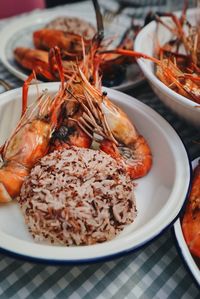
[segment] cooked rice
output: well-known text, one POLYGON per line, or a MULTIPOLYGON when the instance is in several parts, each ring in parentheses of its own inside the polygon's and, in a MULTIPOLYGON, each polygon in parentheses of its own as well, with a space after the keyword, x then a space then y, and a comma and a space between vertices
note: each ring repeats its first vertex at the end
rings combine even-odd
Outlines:
POLYGON ((136 216, 136 212, 135 201, 133 191, 133 183, 122 166, 104 152, 95 150, 72 147, 69 149, 57 150, 41 159, 39 163, 33 168, 29 176, 22 186, 21 193, 18 199, 30 232, 37 241, 42 241, 46 240, 56 244, 75 245, 92 244, 112 239, 128 224, 132 223, 136 216))
POLYGON ((59 17, 58 17, 49 22, 46 26, 46 28, 51 29, 62 30, 60 31, 75 33, 73 34, 78 34, 82 36, 87 39, 89 39, 93 38, 93 37, 96 32, 96 30, 94 26, 88 22, 82 19, 80 19, 76 17, 70 17, 63 16, 59 17))

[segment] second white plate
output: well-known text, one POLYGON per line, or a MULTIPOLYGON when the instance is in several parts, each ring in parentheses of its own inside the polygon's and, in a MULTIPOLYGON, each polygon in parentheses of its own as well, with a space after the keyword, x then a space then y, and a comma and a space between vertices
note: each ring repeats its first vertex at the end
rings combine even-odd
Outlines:
MULTIPOLYGON (((24 69, 17 64, 14 58, 13 51, 16 47, 25 47, 34 48, 32 40, 32 33, 36 30, 45 26, 49 22, 57 17, 61 16, 78 17, 84 20, 88 21, 96 27, 96 19, 94 11, 92 5, 88 6, 83 6, 83 9, 79 9, 78 6, 73 5, 66 8, 57 8, 49 9, 45 10, 19 17, 12 21, 0 31, 0 38, 1 42, 0 53, 0 58, 4 66, 13 74, 20 79, 25 80, 29 72, 24 69)), ((141 71, 137 63, 134 63, 127 67, 126 75, 122 83, 112 87, 115 89, 123 91, 136 86, 144 82, 144 76, 141 71)), ((130 20, 122 16, 115 19, 112 23, 107 26, 105 31, 105 35, 108 36, 118 35, 116 42, 120 40, 126 30, 130 25, 130 20)))

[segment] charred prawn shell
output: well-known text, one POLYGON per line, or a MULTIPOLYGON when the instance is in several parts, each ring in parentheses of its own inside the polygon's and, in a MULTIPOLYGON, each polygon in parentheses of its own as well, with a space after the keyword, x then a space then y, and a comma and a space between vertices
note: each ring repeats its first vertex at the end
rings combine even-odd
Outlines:
POLYGON ((68 136, 74 132, 74 131, 73 127, 69 128, 63 125, 55 131, 54 132, 52 136, 51 142, 54 143, 55 141, 56 140, 63 141, 63 142, 67 140, 68 136))

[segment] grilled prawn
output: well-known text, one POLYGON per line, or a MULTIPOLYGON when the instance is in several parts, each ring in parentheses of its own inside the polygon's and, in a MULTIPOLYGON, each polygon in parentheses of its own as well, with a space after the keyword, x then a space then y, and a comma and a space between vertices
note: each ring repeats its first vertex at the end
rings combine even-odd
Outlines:
POLYGON ((11 136, 0 149, 2 161, 0 168, 0 202, 8 202, 10 201, 19 194, 22 184, 29 172, 36 162, 48 152, 50 140, 53 132, 58 124, 58 117, 62 104, 65 99, 65 93, 64 82, 62 82, 60 89, 54 97, 51 97, 45 93, 38 97, 33 105, 27 110, 27 103, 28 85, 35 75, 31 74, 26 81, 23 86, 22 115, 16 128, 11 136))
POLYGON ((127 171, 132 179, 140 178, 147 174, 152 165, 152 154, 149 146, 144 137, 140 135, 135 127, 131 122, 126 114, 117 106, 110 101, 109 98, 98 89, 91 85, 81 70, 79 69, 79 90, 76 91, 76 98, 82 105, 84 111, 78 121, 79 125, 94 139, 100 143, 100 149, 107 153, 122 163, 123 163, 127 171), (91 132, 95 133, 91 136, 91 132), (100 140, 98 136, 102 136, 100 140))
POLYGON ((185 239, 188 246, 192 254, 196 255, 195 256, 200 258, 200 159, 199 162, 197 166, 194 171, 193 175, 191 191, 188 200, 188 202, 185 213, 183 217, 182 224, 182 228, 185 239))
POLYGON ((63 55, 70 56, 71 58, 73 57, 82 56, 83 51, 82 50, 82 41, 84 41, 85 48, 88 50, 91 44, 91 41, 89 40, 84 39, 84 37, 80 35, 68 32, 67 33, 60 30, 52 29, 40 29, 42 30, 35 31, 33 34, 33 40, 34 44, 37 49, 47 50, 47 51, 56 46, 59 47, 63 55))
MULTIPOLYGON (((54 55, 52 55, 52 49, 48 52, 43 50, 27 48, 23 47, 17 47, 14 51, 14 56, 17 62, 24 68, 31 71, 34 70, 39 76, 48 80, 49 81, 58 81, 60 78, 58 66, 54 55)), ((72 67, 72 63, 69 61, 64 60, 66 61, 62 61, 63 71, 63 72, 66 77, 70 77, 73 73, 74 71, 72 67)))

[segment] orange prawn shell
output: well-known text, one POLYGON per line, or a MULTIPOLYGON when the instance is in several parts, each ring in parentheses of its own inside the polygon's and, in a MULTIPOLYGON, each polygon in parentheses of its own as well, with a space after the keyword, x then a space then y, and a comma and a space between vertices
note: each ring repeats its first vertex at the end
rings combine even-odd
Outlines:
POLYGON ((120 147, 118 148, 112 141, 104 139, 101 143, 100 148, 100 149, 108 154, 118 161, 123 164, 127 172, 132 179, 137 179, 142 177, 146 175, 150 170, 152 166, 152 154, 150 148, 147 143, 143 136, 139 135, 133 145, 130 145, 129 150, 133 152, 133 160, 132 162, 128 161, 121 151, 120 152, 120 147), (136 154, 134 158, 134 150, 136 154), (135 163, 134 159, 136 159, 135 163))
POLYGON ((15 161, 11 161, 5 168, 0 168, 0 203, 5 203, 10 201, 15 197, 18 195, 19 191, 20 190, 25 178, 29 173, 28 169, 19 164, 15 161))
POLYGON ((43 50, 33 49, 22 47, 16 47, 14 51, 14 56, 16 61, 24 68, 33 71, 31 70, 36 70, 37 74, 38 73, 47 79, 51 81, 55 80, 55 75, 50 72, 49 61, 48 52, 43 50))
POLYGON ((198 165, 195 169, 193 177, 191 190, 186 208, 185 214, 184 214, 182 222, 182 228, 185 240, 192 254, 200 258, 200 161, 198 165))
POLYGON ((49 145, 49 141, 51 133, 51 125, 42 120, 36 119, 29 123, 24 125, 15 135, 7 145, 4 150, 5 150, 5 155, 3 152, 3 157, 6 162, 10 160, 15 161, 22 164, 26 167, 30 168, 36 163, 38 159, 46 154, 48 150, 49 145))
POLYGON ((2 155, 3 160, 3 164, 0 168, 0 202, 7 202, 11 200, 18 195, 25 178, 29 173, 29 171, 38 160, 46 154, 49 148, 49 141, 51 134, 51 125, 42 120, 36 119, 31 122, 27 123, 18 130, 4 147, 2 155))
MULTIPOLYGON (((52 29, 40 29, 42 30, 35 31, 33 34, 33 41, 36 48, 41 49, 48 50, 53 47, 57 46, 62 50, 63 50, 74 53, 74 52, 78 53, 82 53, 82 46, 81 42, 83 37, 77 34, 72 33, 68 32, 64 32, 60 30, 52 29)), ((85 46, 89 46, 89 42, 86 40, 84 40, 85 46)))

